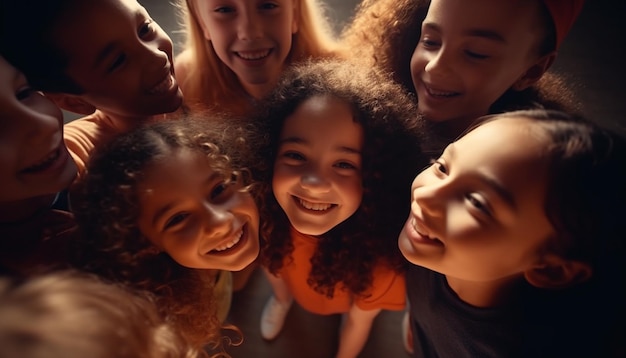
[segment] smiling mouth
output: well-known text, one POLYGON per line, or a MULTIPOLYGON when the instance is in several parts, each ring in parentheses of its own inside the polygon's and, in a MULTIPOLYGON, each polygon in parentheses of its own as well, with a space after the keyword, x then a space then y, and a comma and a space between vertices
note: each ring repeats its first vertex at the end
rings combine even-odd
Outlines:
POLYGON ((443 244, 438 238, 429 236, 421 231, 417 224, 417 220, 413 217, 411 220, 411 226, 413 229, 421 238, 435 242, 443 244))
POLYGON ((425 84, 424 85, 424 89, 425 87, 426 91, 430 96, 438 98, 448 98, 456 96, 460 94, 461 93, 449 91, 444 91, 435 89, 425 84))
POLYGON ((209 253, 221 253, 233 248, 234 247, 241 241, 244 232, 243 228, 241 228, 238 233, 236 233, 233 239, 209 251, 209 253))
POLYGON ((159 83, 150 89, 148 92, 150 95, 161 94, 167 93, 168 91, 172 86, 174 82, 174 79, 171 73, 167 73, 169 74, 159 83))
POLYGON ((327 203, 316 203, 305 200, 295 196, 293 198, 299 206, 301 208, 314 213, 324 213, 329 211, 338 206, 337 204, 327 203))
POLYGON ((247 51, 235 52, 236 55, 242 59, 250 61, 261 60, 269 56, 272 50, 270 49, 265 49, 267 50, 251 51, 247 51))
POLYGON ((52 152, 47 156, 43 159, 37 163, 25 169, 21 170, 22 173, 29 174, 41 171, 46 169, 51 166, 60 155, 60 148, 58 148, 52 152))

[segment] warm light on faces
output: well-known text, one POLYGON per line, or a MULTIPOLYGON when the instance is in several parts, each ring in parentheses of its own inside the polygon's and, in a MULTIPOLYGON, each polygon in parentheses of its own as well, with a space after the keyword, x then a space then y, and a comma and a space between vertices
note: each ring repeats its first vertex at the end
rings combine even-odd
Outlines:
POLYGON ((274 195, 295 229, 304 234, 315 235, 324 234, 354 214, 361 203, 363 192, 361 167, 364 136, 362 126, 354 121, 350 105, 334 97, 317 96, 306 100, 299 105, 293 114, 285 120, 280 137, 280 144, 275 162, 272 182, 274 195))
POLYGON ((203 269, 217 269, 237 271, 246 267, 259 255, 259 216, 257 207, 250 193, 243 190, 241 183, 224 177, 222 173, 212 169, 210 160, 202 153, 193 152, 188 149, 176 149, 146 168, 145 177, 139 188, 139 199, 141 211, 139 219, 139 228, 145 236, 182 266, 203 269))
POLYGON ((441 157, 415 178, 411 188, 411 213, 399 237, 399 247, 405 257, 412 263, 461 280, 486 282, 520 275, 538 262, 539 252, 549 238, 555 234, 544 210, 545 205, 549 160, 545 154, 550 143, 548 137, 535 128, 531 119, 514 117, 498 119, 480 126, 447 147, 441 157))
POLYGON ((277 81, 284 67, 292 45, 292 37, 297 31, 296 11, 295 0, 277 0, 273 1, 257 0, 189 0, 193 6, 193 10, 203 30, 206 39, 209 40, 215 52, 221 61, 234 72, 243 88, 253 97, 259 98, 267 94, 277 81))
POLYGON ((63 142, 63 123, 61 111, 48 99, 31 88, 22 73, 9 64, 4 58, 0 57, 0 176, 2 184, 0 188, 0 201, 12 201, 56 193, 69 187, 76 175, 77 169, 63 142))
MULTIPOLYGON (((538 2, 525 0, 502 1, 498 0, 479 0, 475 1, 455 0, 432 0, 421 30, 421 39, 415 50, 411 60, 411 72, 418 99, 418 110, 425 115, 428 120, 437 122, 448 121, 457 121, 467 124, 479 117, 487 114, 493 103, 519 80, 539 59, 537 47, 542 35, 538 19, 538 2)), ((519 82, 516 90, 520 90, 533 83, 519 82)))
POLYGON ((85 91, 81 98, 107 113, 123 117, 147 116, 176 111, 182 102, 182 94, 173 75, 172 55, 173 47, 171 40, 167 35, 136 0, 110 0, 112 1, 82 2, 67 15, 72 21, 61 21, 53 33, 54 39, 69 60, 66 73, 85 91))

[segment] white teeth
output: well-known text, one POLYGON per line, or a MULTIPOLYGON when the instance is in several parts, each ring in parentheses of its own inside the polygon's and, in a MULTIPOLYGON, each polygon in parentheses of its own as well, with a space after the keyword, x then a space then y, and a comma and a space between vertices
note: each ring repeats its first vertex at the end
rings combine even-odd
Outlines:
POLYGON ((237 52, 237 55, 242 58, 248 60, 256 60, 261 59, 269 55, 270 51, 269 49, 267 50, 257 51, 241 52, 237 52))
POLYGON ((301 205, 307 209, 315 211, 323 211, 327 210, 332 207, 332 204, 320 203, 314 203, 306 201, 302 199, 298 198, 299 201, 301 205))
POLYGON ((223 251, 231 248, 239 242, 243 234, 243 228, 236 236, 234 239, 227 243, 215 248, 215 249, 211 251, 223 251))
POLYGON ((165 79, 148 91, 149 94, 162 94, 167 92, 172 85, 174 80, 171 74, 169 74, 165 79))
POLYGON ((421 236, 426 239, 428 239, 434 241, 438 241, 438 239, 436 238, 434 238, 422 233, 417 226, 417 221, 414 219, 413 218, 411 223, 414 230, 421 236))
POLYGON ((435 90, 431 88, 428 88, 428 91, 431 95, 436 96, 450 97, 451 96, 456 95, 456 92, 452 92, 435 90))

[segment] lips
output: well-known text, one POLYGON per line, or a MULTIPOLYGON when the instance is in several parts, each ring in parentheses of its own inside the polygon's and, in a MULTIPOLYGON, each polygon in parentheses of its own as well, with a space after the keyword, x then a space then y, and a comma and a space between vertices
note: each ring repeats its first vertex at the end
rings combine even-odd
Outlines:
POLYGON ((427 227, 425 227, 424 223, 419 220, 415 217, 411 217, 406 225, 409 230, 412 241, 420 243, 433 244, 441 246, 443 243, 438 237, 430 236, 431 234, 427 227))
POLYGON ((460 94, 459 92, 449 91, 434 88, 424 83, 424 87, 427 93, 431 96, 435 98, 448 98, 456 96, 460 94))
POLYGON ((36 163, 20 171, 21 173, 26 174, 31 174, 43 171, 51 167, 60 156, 61 154, 61 149, 57 148, 36 163))
POLYGON ((270 49, 263 49, 265 50, 247 51, 239 51, 235 52, 236 55, 244 60, 253 61, 261 60, 267 57, 268 57, 272 50, 270 49))
POLYGON ((299 197, 293 196, 294 200, 298 205, 301 208, 309 212, 316 214, 323 213, 327 212, 337 206, 337 204, 328 203, 324 203, 318 202, 318 203, 305 200, 299 197))
POLYGON ((234 253, 241 247, 246 240, 245 234, 247 225, 245 225, 228 238, 222 241, 219 245, 207 252, 207 254, 216 255, 230 255, 234 253))
POLYGON ((171 73, 167 72, 169 73, 158 83, 148 90, 148 94, 153 95, 165 94, 166 93, 171 89, 175 81, 171 73))

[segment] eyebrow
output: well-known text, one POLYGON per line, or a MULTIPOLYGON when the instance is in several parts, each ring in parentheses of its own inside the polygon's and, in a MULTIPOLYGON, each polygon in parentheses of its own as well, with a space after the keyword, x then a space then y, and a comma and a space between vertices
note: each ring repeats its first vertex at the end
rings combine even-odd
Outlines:
MULTIPOLYGON (((481 182, 492 190, 508 205, 514 210, 517 206, 514 197, 499 181, 494 178, 482 174, 478 176, 478 177, 481 182)), ((455 152, 455 148, 454 143, 450 143, 445 150, 450 157, 454 157, 455 152)))
MULTIPOLYGON (((474 37, 479 37, 498 42, 505 43, 507 42, 503 36, 497 32, 492 30, 479 28, 472 28, 465 31, 464 34, 474 37)), ((424 22, 423 25, 425 28, 441 33, 441 28, 438 24, 431 22, 424 22)))
MULTIPOLYGON (((178 204, 178 201, 173 201, 164 206, 158 210, 157 210, 153 216, 152 223, 153 226, 156 226, 157 224, 165 214, 178 204)), ((216 178, 221 177, 222 173, 215 171, 203 182, 203 185, 206 185, 214 181, 216 178)))
MULTIPOLYGON (((307 141, 299 137, 289 137, 282 139, 279 141, 279 145, 282 145, 287 143, 307 145, 310 144, 309 141, 307 141)), ((362 155, 361 151, 351 147, 345 146, 336 146, 335 149, 336 151, 349 154, 362 155)))

